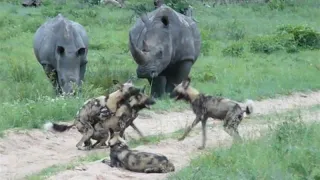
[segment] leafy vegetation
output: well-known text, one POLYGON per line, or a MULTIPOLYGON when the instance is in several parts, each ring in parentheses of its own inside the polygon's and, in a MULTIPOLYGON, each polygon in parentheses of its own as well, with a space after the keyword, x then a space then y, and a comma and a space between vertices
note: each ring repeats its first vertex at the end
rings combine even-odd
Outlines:
MULTIPOLYGON (((149 0, 135 1, 128 2, 128 6, 122 9, 110 6, 94 5, 94 3, 73 0, 63 3, 59 1, 44 0, 42 6, 37 8, 23 8, 18 0, 11 1, 5 0, 0 2, 0 92, 1 96, 0 123, 0 131, 10 128, 19 127, 37 128, 44 122, 48 120, 71 120, 79 107, 87 98, 103 94, 114 89, 111 83, 112 79, 118 79, 124 81, 131 77, 138 86, 148 84, 147 80, 135 78, 136 65, 132 58, 128 48, 128 31, 134 23, 138 13, 134 11, 135 6, 138 11, 150 11, 153 6, 153 2, 149 0), (90 39, 88 63, 83 92, 78 97, 68 98, 55 98, 53 89, 40 64, 36 61, 32 47, 33 36, 37 28, 49 18, 55 17, 59 12, 66 17, 82 24, 86 29, 90 39)), ((320 88, 319 77, 319 61, 318 40, 319 34, 316 28, 320 25, 318 19, 320 15, 319 6, 319 1, 315 0, 294 2, 289 5, 285 4, 283 9, 270 9, 268 4, 251 3, 237 4, 212 8, 205 7, 198 1, 188 1, 194 8, 194 17, 199 21, 198 25, 201 32, 202 40, 201 54, 193 67, 190 75, 194 86, 202 92, 214 95, 222 95, 237 100, 248 98, 257 99, 299 91, 315 90, 320 88)), ((187 105, 164 98, 155 105, 155 110, 178 110, 187 105)))

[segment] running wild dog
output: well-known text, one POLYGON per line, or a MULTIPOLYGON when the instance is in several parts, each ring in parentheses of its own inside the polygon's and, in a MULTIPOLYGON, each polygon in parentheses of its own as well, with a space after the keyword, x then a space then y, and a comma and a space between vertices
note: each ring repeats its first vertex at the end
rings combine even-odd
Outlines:
POLYGON ((175 100, 184 100, 190 103, 194 112, 196 117, 191 126, 188 127, 182 137, 177 140, 182 141, 190 132, 192 128, 198 124, 201 120, 202 126, 202 132, 203 136, 202 145, 198 149, 204 149, 206 145, 206 122, 209 117, 225 121, 223 125, 225 131, 236 140, 242 141, 238 131, 238 127, 243 118, 245 113, 249 115, 253 112, 253 100, 248 100, 243 104, 226 98, 220 97, 214 97, 209 95, 205 95, 197 91, 197 90, 190 86, 191 79, 189 77, 177 85, 176 85, 170 96, 171 98, 175 98, 175 100), (242 109, 241 106, 245 106, 242 109))
MULTIPOLYGON (((136 150, 130 150, 124 139, 120 135, 120 131, 116 132, 109 128, 109 137, 112 137, 108 141, 110 148, 110 162, 109 167, 119 167, 124 168, 128 170, 136 172, 153 173, 166 173, 175 171, 175 167, 173 163, 169 161, 167 157, 163 155, 159 154, 138 151, 136 150)), ((101 162, 108 164, 106 159, 101 162)))
POLYGON ((90 137, 94 135, 94 131, 93 126, 97 123, 102 120, 111 118, 115 114, 118 107, 123 103, 128 100, 131 96, 139 93, 140 89, 135 87, 131 80, 130 80, 123 84, 119 84, 118 80, 114 80, 113 83, 117 85, 118 90, 106 96, 101 96, 87 100, 77 113, 73 124, 69 125, 66 125, 49 122, 44 125, 44 128, 48 130, 49 129, 60 132, 64 132, 75 125, 78 130, 83 136, 80 141, 75 146, 80 150, 87 150, 91 148, 91 144, 90 137), (84 142, 86 146, 82 147, 82 145, 84 142))
POLYGON ((114 116, 113 116, 109 119, 104 120, 97 123, 94 127, 94 134, 91 138, 97 140, 97 142, 92 146, 94 147, 98 147, 105 146, 105 141, 109 138, 108 133, 108 129, 112 129, 114 131, 120 131, 120 136, 124 138, 124 132, 127 127, 130 126, 139 134, 142 139, 143 136, 141 132, 136 126, 133 122, 136 118, 138 116, 138 112, 143 109, 145 108, 149 109, 151 105, 155 104, 156 103, 154 99, 150 97, 147 96, 144 92, 145 86, 140 92, 139 94, 131 96, 131 97, 128 102, 121 105, 117 110, 114 116))

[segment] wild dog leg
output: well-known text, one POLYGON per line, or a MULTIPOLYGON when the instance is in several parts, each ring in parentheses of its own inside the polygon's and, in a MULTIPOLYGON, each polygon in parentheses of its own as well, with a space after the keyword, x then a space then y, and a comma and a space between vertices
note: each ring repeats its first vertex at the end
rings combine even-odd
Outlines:
POLYGON ((155 168, 146 168, 144 171, 144 173, 160 173, 161 171, 162 170, 158 167, 153 167, 155 168))
POLYGON ((108 144, 107 146, 105 142, 110 138, 108 137, 104 137, 104 138, 98 141, 94 144, 93 143, 92 148, 100 148, 104 146, 105 146, 105 148, 109 147, 108 144))
POLYGON ((92 143, 90 139, 84 142, 84 146, 92 146, 92 143))
POLYGON ((187 128, 184 133, 183 136, 178 139, 178 141, 184 140, 185 138, 190 132, 194 126, 195 126, 200 122, 201 118, 201 117, 197 115, 191 126, 187 127, 187 128))
POLYGON ((225 120, 224 121, 224 125, 223 125, 225 132, 226 132, 236 140, 241 142, 242 140, 241 136, 240 136, 238 131, 238 127, 242 119, 241 118, 241 117, 236 114, 231 110, 227 113, 225 120))
POLYGON ((133 122, 129 125, 139 134, 139 135, 141 138, 145 138, 144 137, 142 133, 136 126, 133 122))
POLYGON ((92 147, 90 146, 88 146, 82 147, 82 144, 86 141, 90 140, 90 139, 92 136, 94 132, 94 130, 92 126, 90 125, 89 124, 86 132, 86 133, 83 134, 83 136, 80 141, 76 144, 76 147, 80 150, 88 150, 92 147))
POLYGON ((208 117, 204 117, 204 120, 203 118, 201 122, 202 126, 202 137, 203 135, 202 142, 202 146, 201 146, 197 149, 201 149, 200 150, 205 148, 206 144, 207 137, 206 136, 206 124, 208 117))

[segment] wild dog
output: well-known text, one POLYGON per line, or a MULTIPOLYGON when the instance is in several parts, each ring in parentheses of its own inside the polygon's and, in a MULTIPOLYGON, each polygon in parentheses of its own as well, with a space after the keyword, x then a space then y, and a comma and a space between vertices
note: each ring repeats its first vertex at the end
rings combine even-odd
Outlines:
POLYGON ((91 148, 91 143, 90 139, 94 134, 94 130, 93 126, 97 123, 102 120, 111 118, 116 112, 118 107, 132 96, 140 92, 140 89, 135 87, 131 80, 130 80, 123 84, 121 84, 116 79, 112 82, 117 85, 117 90, 114 92, 106 96, 101 96, 87 100, 77 113, 73 124, 69 125, 66 125, 49 122, 44 125, 44 129, 53 129, 54 131, 63 132, 69 129, 75 125, 79 132, 83 135, 80 141, 75 146, 80 150, 87 150, 91 148), (84 142, 86 146, 82 147, 82 145, 84 142))
POLYGON ((245 113, 249 115, 253 112, 253 101, 249 100, 244 104, 225 98, 221 97, 215 97, 208 95, 204 95, 194 88, 190 86, 190 76, 185 80, 183 80, 180 84, 176 85, 174 89, 170 95, 171 98, 175 98, 176 101, 180 100, 184 100, 191 104, 192 109, 196 116, 196 117, 191 126, 188 126, 183 135, 183 136, 178 139, 180 141, 184 139, 190 132, 192 128, 198 124, 201 120, 202 126, 202 132, 203 136, 202 145, 198 149, 204 149, 206 144, 206 122, 209 117, 225 121, 223 125, 225 131, 236 140, 242 141, 238 131, 238 127, 243 118, 244 114, 245 113), (241 108, 242 105, 245 108, 241 108))
POLYGON ((97 140, 97 142, 92 146, 95 147, 99 147, 104 146, 105 141, 108 139, 108 129, 111 129, 110 128, 114 131, 120 131, 121 138, 122 137, 124 137, 124 132, 127 127, 130 126, 139 134, 141 138, 143 138, 143 134, 141 132, 133 122, 137 117, 138 116, 138 112, 145 108, 150 109, 150 106, 156 103, 154 99, 144 94, 145 87, 139 92, 141 93, 131 96, 131 97, 128 102, 121 105, 117 110, 115 115, 108 119, 98 122, 94 127, 94 133, 95 135, 91 138, 97 140))
POLYGON ((101 162, 107 164, 111 167, 119 167, 124 168, 128 170, 136 172, 153 173, 166 173, 175 171, 175 167, 173 163, 169 161, 167 157, 161 154, 157 154, 148 152, 144 152, 135 150, 130 150, 124 139, 120 136, 120 132, 109 129, 109 136, 111 138, 107 141, 110 148, 110 163, 105 159, 101 162))

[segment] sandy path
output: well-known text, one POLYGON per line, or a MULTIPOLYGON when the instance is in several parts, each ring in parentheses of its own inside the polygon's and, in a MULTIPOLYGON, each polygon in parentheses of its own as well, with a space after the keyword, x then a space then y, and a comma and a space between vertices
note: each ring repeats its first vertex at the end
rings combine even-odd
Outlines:
MULTIPOLYGON (((164 179, 170 175, 170 173, 164 174, 155 174, 136 173, 117 168, 112 168, 98 161, 81 166, 82 171, 74 170, 69 170, 62 172, 55 176, 48 178, 51 180, 62 180, 66 179, 75 180, 88 180, 92 179, 107 180, 111 179, 114 180, 149 180, 164 179)), ((173 139, 165 140, 155 145, 141 146, 135 149, 152 152, 165 154, 175 165, 177 171, 178 171, 190 163, 191 158, 201 154, 204 151, 199 151, 197 148, 201 143, 202 138, 200 128, 198 125, 197 133, 193 132, 191 136, 180 142, 173 139)), ((212 148, 224 146, 231 146, 232 140, 229 135, 222 130, 221 126, 218 127, 212 127, 208 128, 208 135, 207 148, 212 148)), ((247 121, 240 126, 239 130, 244 139, 252 139, 260 137, 262 134, 268 130, 268 124, 257 124, 247 121)), ((302 121, 320 121, 320 111, 312 112, 305 111, 302 115, 302 121)), ((222 124, 218 122, 217 124, 222 124)))
MULTIPOLYGON (((96 152, 102 150, 96 150, 87 152, 77 150, 75 145, 80 138, 80 135, 74 128, 69 131, 64 133, 45 133, 40 130, 24 131, 15 132, 9 131, 5 138, 0 140, 0 179, 16 179, 39 171, 54 164, 67 163, 80 156, 84 156, 90 153, 96 152)), ((193 120, 194 116, 190 110, 182 112, 172 112, 165 114, 157 114, 149 111, 145 112, 136 120, 136 124, 142 131, 146 135, 151 135, 163 133, 169 133, 184 127, 193 120)), ((320 104, 320 91, 307 94, 296 93, 290 96, 285 96, 274 99, 270 99, 255 102, 255 114, 265 114, 273 112, 279 112, 297 107, 305 107, 320 104)), ((172 147, 179 149, 190 143, 189 140, 178 143, 174 140, 171 145, 169 140, 154 146, 148 146, 153 151, 156 149, 163 153, 166 153, 168 146, 164 146, 162 143, 169 143, 171 148, 172 147)), ((213 135, 219 139, 226 135, 219 135, 218 129, 211 130, 208 130, 208 133, 218 133, 213 135)), ((127 133, 133 134, 131 128, 128 128, 127 133)), ((125 173, 116 177, 127 176, 127 173, 125 173)), ((217 144, 219 142, 212 142, 213 144, 217 144)), ((83 177, 87 177, 84 172, 83 177)), ((147 147, 138 147, 142 149, 147 147)))

